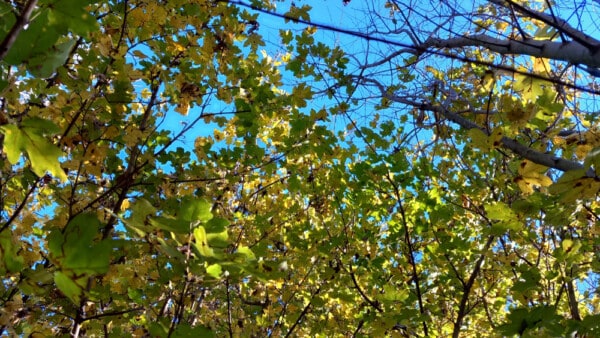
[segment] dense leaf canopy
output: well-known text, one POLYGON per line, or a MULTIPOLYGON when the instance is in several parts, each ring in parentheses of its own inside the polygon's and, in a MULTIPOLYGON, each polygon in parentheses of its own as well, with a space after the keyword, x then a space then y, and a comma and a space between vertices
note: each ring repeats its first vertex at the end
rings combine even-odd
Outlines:
POLYGON ((600 3, 583 1, 571 7, 551 1, 493 0, 459 4, 452 1, 321 1, 129 0, 1 0, 0 5, 0 255, 0 335, 33 336, 271 337, 490 336, 599 336, 600 210, 600 125, 596 97, 600 92, 600 30, 594 18, 600 3))

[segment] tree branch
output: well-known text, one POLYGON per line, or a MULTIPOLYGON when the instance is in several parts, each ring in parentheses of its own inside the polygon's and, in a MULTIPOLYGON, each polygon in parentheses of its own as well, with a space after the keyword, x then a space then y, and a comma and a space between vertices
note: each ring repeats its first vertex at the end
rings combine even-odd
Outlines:
MULTIPOLYGON (((351 30, 338 27, 332 25, 313 22, 293 17, 263 9, 239 0, 216 0, 219 2, 225 2, 230 4, 252 9, 258 12, 283 19, 292 20, 296 23, 305 24, 325 30, 353 36, 368 41, 378 42, 390 46, 400 47, 404 49, 393 52, 387 57, 382 60, 369 65, 370 67, 385 63, 385 60, 390 60, 405 53, 409 53, 414 55, 431 54, 439 56, 448 59, 490 67, 494 69, 505 71, 512 73, 526 75, 536 79, 544 80, 583 92, 594 94, 600 94, 598 90, 570 83, 557 79, 552 79, 539 74, 534 74, 501 64, 470 58, 438 50, 434 45, 429 48, 424 44, 418 45, 414 45, 360 32, 356 30, 351 30)), ((596 61, 600 63, 600 58, 595 58, 596 61)), ((429 42, 434 42, 434 39, 429 42)), ((595 68, 595 65, 590 68, 595 68)))
POLYGON ((467 311, 466 307, 470 292, 478 275, 484 260, 486 251, 489 249, 494 240, 494 236, 492 234, 488 239, 482 250, 481 255, 477 261, 473 270, 466 284, 463 289, 463 294, 460 303, 456 321, 454 325, 453 334, 453 338, 458 338, 460 334, 461 327, 465 316, 467 315, 467 311))
POLYGON ((490 0, 490 2, 503 7, 509 7, 514 8, 519 12, 525 15, 525 16, 533 18, 543 22, 556 29, 561 33, 566 35, 575 41, 586 47, 589 51, 593 53, 597 52, 600 45, 600 41, 597 40, 570 25, 567 21, 557 17, 536 11, 530 9, 511 0, 490 0))
MULTIPOLYGON (((411 274, 411 279, 415 287, 415 289, 419 311, 422 316, 425 316, 425 309, 423 299, 423 293, 420 285, 421 283, 417 267, 417 263, 415 259, 415 252, 409 230, 410 230, 408 223, 406 214, 402 200, 399 187, 393 180, 388 172, 386 176, 387 181, 392 185, 398 210, 401 216, 404 232, 404 238, 407 248, 407 257, 412 269, 411 274)), ((423 317, 422 323, 424 336, 429 336, 427 321, 423 317)))
MULTIPOLYGON (((566 172, 567 171, 584 169, 583 164, 555 156, 552 154, 543 153, 535 150, 522 144, 516 140, 506 137, 502 137, 500 141, 502 147, 506 149, 511 150, 514 154, 538 164, 551 168, 566 172)), ((457 124, 466 130, 475 129, 479 129, 487 135, 490 135, 489 131, 468 119, 453 112, 441 106, 423 102, 419 102, 403 97, 388 93, 382 84, 373 79, 362 78, 358 80, 366 83, 370 83, 378 87, 383 96, 391 101, 408 105, 424 110, 435 112, 443 116, 447 119, 457 124)), ((594 173, 591 172, 586 174, 590 177, 595 177, 594 173)))
POLYGON ((128 313, 133 312, 144 310, 143 306, 130 309, 112 312, 103 313, 83 318, 82 322, 88 321, 105 317, 113 316, 117 316, 128 313))
POLYGON ((577 320, 575 321, 580 321, 582 320, 581 316, 579 312, 577 299, 576 298, 575 289, 573 285, 573 282, 574 281, 570 280, 565 282, 567 292, 569 308, 571 313, 572 319, 577 320))
POLYGON ((369 298, 364 292, 360 286, 353 271, 352 265, 350 263, 350 266, 349 273, 353 282, 360 295, 363 299, 380 313, 384 312, 383 311, 383 310, 377 301, 374 301, 369 298))
POLYGON ((565 61, 575 64, 583 64, 595 68, 600 67, 600 56, 585 45, 577 41, 571 41, 566 43, 540 40, 511 40, 494 38, 484 34, 469 36, 463 36, 449 39, 431 38, 424 42, 422 46, 423 49, 436 48, 448 48, 450 49, 464 47, 482 47, 494 52, 505 55, 527 55, 565 61))
POLYGON ((7 229, 18 216, 25 206, 30 196, 33 194, 42 178, 37 178, 35 182, 33 182, 33 183, 28 191, 22 201, 17 208, 13 213, 9 219, 0 228, 0 233, 7 229))
POLYGON ((0 44, 0 60, 3 60, 6 56, 16 40, 20 32, 28 23, 32 13, 37 4, 38 0, 29 0, 25 5, 23 9, 21 14, 17 17, 15 23, 7 35, 4 39, 0 44))
POLYGON ((229 278, 228 275, 225 279, 226 292, 227 306, 227 322, 229 337, 231 338, 233 337, 232 322, 231 300, 230 295, 229 282, 229 278))
POLYGON ((292 336, 293 331, 302 320, 307 313, 311 306, 315 296, 320 292, 321 286, 319 286, 317 290, 311 295, 311 298, 308 303, 304 308, 303 310, 297 319, 289 330, 285 336, 286 338, 292 336))

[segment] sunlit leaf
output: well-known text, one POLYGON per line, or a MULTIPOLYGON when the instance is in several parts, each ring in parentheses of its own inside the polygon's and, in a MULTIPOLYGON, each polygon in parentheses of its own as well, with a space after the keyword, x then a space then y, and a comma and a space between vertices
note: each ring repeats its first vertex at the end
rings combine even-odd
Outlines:
POLYGON ((199 226, 194 229, 193 233, 195 241, 195 247, 201 255, 206 257, 210 257, 214 256, 214 252, 212 248, 209 247, 207 235, 204 226, 199 226))
POLYGON ((221 265, 217 264, 211 264, 213 265, 209 265, 206 269, 206 272, 211 276, 215 278, 219 278, 220 277, 222 273, 222 269, 221 265))
POLYGON ((25 126, 22 129, 14 125, 3 125, 0 129, 4 135, 4 150, 9 161, 14 164, 18 162, 20 157, 21 153, 26 153, 31 163, 32 170, 40 177, 44 176, 47 171, 56 177, 64 181, 68 178, 60 165, 59 158, 64 155, 59 149, 48 141, 44 136, 40 135, 38 129, 25 126))

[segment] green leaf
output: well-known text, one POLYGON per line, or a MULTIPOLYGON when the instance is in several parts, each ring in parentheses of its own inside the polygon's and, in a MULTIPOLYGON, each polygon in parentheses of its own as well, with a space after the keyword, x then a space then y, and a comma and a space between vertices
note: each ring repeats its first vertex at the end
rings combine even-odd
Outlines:
POLYGON ((19 248, 13 242, 11 234, 9 231, 3 231, 0 235, 0 273, 4 274, 7 272, 13 273, 21 271, 24 263, 24 258, 18 254, 19 248))
POLYGON ((556 30, 557 29, 550 25, 545 25, 543 26, 538 28, 534 34, 534 37, 541 39, 549 39, 555 37, 557 33, 556 30))
POLYGON ((59 290, 66 296, 75 304, 80 304, 80 299, 83 294, 83 289, 68 276, 64 273, 60 271, 56 271, 54 275, 54 281, 59 290))
POLYGON ((198 251, 202 256, 208 257, 212 257, 215 255, 213 249, 209 248, 207 236, 204 226, 199 226, 194 229, 193 233, 195 240, 194 245, 198 251))
POLYGON ((167 338, 168 336, 169 330, 169 326, 166 318, 161 318, 161 320, 150 323, 149 327, 148 328, 151 337, 161 337, 167 338))
POLYGON ((51 76, 55 72, 58 67, 62 66, 70 54, 73 47, 76 43, 75 39, 70 39, 65 42, 59 43, 52 47, 45 53, 36 55, 28 60, 29 65, 29 69, 34 76, 46 78, 51 76))
POLYGON ((204 225, 207 232, 208 233, 220 233, 226 230, 226 228, 229 224, 229 221, 225 219, 221 218, 212 218, 204 225))
POLYGON ((493 220, 501 220, 506 221, 515 219, 516 217, 515 213, 511 210, 509 206, 502 202, 498 202, 494 204, 489 204, 484 207, 488 217, 493 220))
MULTIPOLYGON (((55 30, 49 29, 48 18, 48 10, 38 10, 33 13, 27 29, 20 32, 12 47, 6 56, 5 61, 12 65, 19 65, 37 55, 45 55, 47 51, 56 43, 60 36, 55 30)), ((4 35, 0 39, 4 39, 4 35)))
POLYGON ((507 317, 508 322, 499 327, 499 332, 507 336, 511 336, 518 335, 522 337, 537 336, 534 332, 545 333, 544 336, 555 337, 563 337, 565 328, 560 322, 562 318, 556 314, 556 309, 552 306, 538 306, 530 309, 528 308, 519 308, 511 310, 507 317), (544 327, 545 331, 538 331, 544 327), (523 335, 527 333, 531 335, 523 335))
POLYGON ((61 150, 50 142, 41 134, 41 130, 36 127, 32 127, 25 124, 20 128, 14 125, 4 125, 0 127, 0 131, 5 135, 4 146, 8 161, 13 164, 17 163, 22 152, 26 153, 31 163, 31 168, 35 174, 41 177, 45 175, 47 171, 62 181, 66 181, 67 177, 58 160, 63 154, 61 150))
POLYGON ((78 274, 84 273, 89 274, 103 274, 108 271, 111 245, 110 247, 110 242, 106 240, 100 243, 92 245, 84 246, 80 244, 76 245, 66 245, 67 252, 69 253, 64 261, 64 266, 78 274))
POLYGON ((21 122, 21 127, 41 135, 54 135, 60 133, 61 129, 53 122, 49 120, 36 117, 32 117, 27 119, 26 119, 21 122))
POLYGON ((541 278, 539 271, 532 269, 526 269, 521 272, 519 280, 515 282, 511 290, 517 292, 521 294, 525 293, 530 290, 536 290, 539 286, 539 282, 541 278))
POLYGON ((211 203, 210 203, 204 199, 200 199, 192 197, 188 197, 182 201, 179 218, 183 220, 191 222, 196 221, 206 222, 210 220, 213 216, 211 212, 211 203))
POLYGON ((128 288, 127 291, 128 297, 135 302, 135 303, 140 304, 143 302, 143 294, 141 290, 139 289, 132 288, 128 288))
POLYGON ((98 25, 96 19, 86 11, 86 6, 92 3, 94 1, 86 0, 57 0, 48 6, 49 9, 48 22, 54 29, 63 34, 70 32, 84 36, 88 33, 98 29, 98 25))
POLYGON ((177 260, 181 261, 185 260, 185 256, 176 248, 168 244, 165 240, 161 238, 157 238, 158 243, 159 243, 161 248, 165 253, 171 257, 175 258, 177 260))
POLYGON ((244 246, 239 246, 236 251, 236 255, 242 256, 245 261, 255 261, 256 259, 256 257, 252 250, 248 247, 244 246))
POLYGON ((600 172, 600 147, 596 147, 591 150, 586 156, 585 160, 584 161, 584 168, 587 169, 591 167, 593 167, 596 173, 600 172))
MULTIPOLYGON (((212 247, 225 247, 228 243, 228 232, 229 231, 225 230, 221 232, 207 232, 207 240, 212 247)), ((206 227, 205 230, 207 230, 206 227)))
POLYGON ((383 289, 385 290, 380 298, 385 301, 388 302, 392 303, 396 302, 403 301, 409 297, 409 294, 407 289, 399 288, 397 286, 393 286, 389 284, 385 284, 383 289))
POLYGON ((498 129, 494 130, 492 134, 488 136, 488 135, 481 130, 477 128, 473 128, 468 131, 468 135, 471 140, 473 146, 484 151, 489 151, 500 146, 500 141, 502 137, 502 130, 498 128, 498 129))
POLYGON ((222 273, 222 269, 221 265, 215 263, 215 264, 210 265, 206 268, 206 272, 211 276, 215 278, 219 278, 220 277, 222 273))
POLYGON ((132 99, 131 87, 131 83, 127 81, 122 80, 118 77, 112 84, 114 90, 111 92, 106 94, 106 98, 108 102, 113 103, 117 106, 121 105, 124 102, 130 102, 132 99))
POLYGON ((63 272, 69 271, 74 275, 89 274, 93 275, 106 273, 108 269, 111 250, 111 244, 109 240, 99 241, 95 239, 99 235, 100 223, 95 215, 87 213, 79 215, 69 222, 63 233, 56 228, 49 236, 48 241, 49 250, 56 259, 63 272))
POLYGON ((0 38, 1 36, 0 42, 5 37, 15 23, 16 19, 15 12, 9 2, 4 2, 0 2, 0 38))
POLYGON ((580 169, 578 170, 573 170, 565 172, 557 181, 548 188, 549 193, 560 195, 562 203, 572 202, 578 199, 589 198, 594 197, 600 189, 600 183, 593 178, 586 175, 586 169, 580 169))
POLYGON ((191 229, 191 222, 186 220, 178 219, 173 218, 169 216, 170 217, 158 217, 152 218, 148 221, 153 227, 175 233, 185 234, 185 233, 189 234, 191 229))
POLYGON ((525 75, 517 75, 516 78, 517 80, 514 85, 514 90, 520 93, 522 97, 525 102, 535 102, 538 98, 544 94, 544 85, 551 85, 551 83, 546 81, 540 80, 531 76, 525 75))
POLYGON ((556 248, 553 253, 554 257, 559 261, 571 260, 574 258, 576 258, 582 246, 581 241, 570 239, 564 239, 561 243, 560 247, 556 248))
POLYGON ((149 220, 149 216, 154 216, 157 212, 156 210, 149 201, 143 198, 141 198, 132 203, 128 210, 130 213, 129 217, 124 219, 124 224, 129 228, 133 228, 132 235, 136 234, 137 236, 142 237, 148 232, 152 229, 146 224, 149 220))
POLYGON ((493 233, 498 235, 502 234, 508 230, 518 230, 522 228, 522 223, 512 209, 507 205, 501 202, 497 202, 497 203, 485 205, 485 210, 488 217, 492 220, 497 221, 493 224, 492 229, 493 233))

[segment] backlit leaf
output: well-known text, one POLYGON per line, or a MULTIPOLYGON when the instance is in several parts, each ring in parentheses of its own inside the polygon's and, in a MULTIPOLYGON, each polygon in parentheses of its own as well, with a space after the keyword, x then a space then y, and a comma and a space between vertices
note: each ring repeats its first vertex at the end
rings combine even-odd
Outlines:
POLYGON ((213 249, 209 247, 207 235, 204 226, 199 226, 194 229, 193 233, 195 241, 194 245, 198 251, 202 256, 209 257, 213 257, 214 253, 213 249))
POLYGON ((55 178, 56 177, 63 181, 68 178, 60 165, 59 158, 64 155, 56 146, 51 143, 44 137, 38 133, 36 129, 25 126, 22 129, 14 125, 3 125, 0 129, 4 135, 5 139, 4 151, 6 152, 8 160, 13 164, 17 163, 20 157, 21 153, 26 153, 31 163, 32 170, 40 177, 44 176, 48 170, 55 178))

